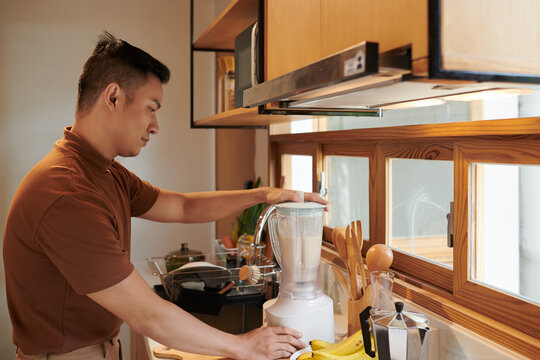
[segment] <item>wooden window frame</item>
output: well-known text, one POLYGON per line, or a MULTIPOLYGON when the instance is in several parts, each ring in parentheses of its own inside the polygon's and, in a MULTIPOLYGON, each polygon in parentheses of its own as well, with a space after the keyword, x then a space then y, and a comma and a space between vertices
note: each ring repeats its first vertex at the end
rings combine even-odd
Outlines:
POLYGON ((456 142, 455 183, 455 197, 454 210, 456 226, 454 238, 454 264, 455 272, 453 290, 455 296, 462 300, 470 307, 481 313, 508 324, 532 336, 540 334, 540 306, 534 304, 493 289, 483 285, 470 279, 470 240, 469 236, 470 226, 470 218, 469 213, 471 202, 471 163, 482 163, 534 165, 540 165, 540 141, 532 139, 515 140, 491 139, 483 139, 473 142, 456 142))
MULTIPOLYGON (((410 256, 395 249, 392 268, 396 273, 394 292, 449 320, 472 330, 518 353, 533 357, 540 353, 540 306, 522 300, 518 298, 489 288, 469 280, 468 265, 469 207, 470 180, 469 168, 471 162, 479 162, 540 164, 540 117, 529 118, 418 125, 322 132, 303 134, 271 135, 270 142, 272 151, 271 164, 273 184, 278 184, 279 160, 282 153, 312 155, 314 160, 314 191, 318 173, 324 169, 324 157, 330 155, 359 156, 370 158, 369 202, 370 206, 370 238, 363 248, 363 254, 374 243, 386 243, 386 206, 387 160, 391 158, 450 160, 454 162, 454 268, 450 269, 410 256)), ((344 266, 330 241, 331 228, 325 228, 323 234, 324 240, 322 256, 339 266, 344 266)))

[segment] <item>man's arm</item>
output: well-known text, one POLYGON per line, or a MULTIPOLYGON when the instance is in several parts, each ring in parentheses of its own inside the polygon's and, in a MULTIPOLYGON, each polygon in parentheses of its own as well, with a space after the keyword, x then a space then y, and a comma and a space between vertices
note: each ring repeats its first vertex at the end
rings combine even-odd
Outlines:
POLYGON ((154 293, 135 269, 126 279, 111 287, 88 295, 93 300, 129 324, 134 331, 147 336, 166 346, 184 351, 202 354, 225 356, 235 359, 244 360, 260 360, 284 358, 288 358, 296 349, 306 347, 299 339, 302 335, 296 331, 285 327, 265 328, 259 328, 242 335, 234 335, 223 332, 207 325, 175 305, 162 299, 154 293))
POLYGON ((215 221, 215 220, 236 214, 249 207, 261 203, 267 203, 271 204, 289 201, 299 202, 304 201, 315 201, 323 204, 327 204, 326 200, 314 193, 305 193, 303 200, 296 191, 265 187, 247 190, 227 191, 218 191, 191 193, 184 194, 165 190, 160 190, 160 194, 152 208, 140 217, 149 220, 164 222, 199 223, 215 221))

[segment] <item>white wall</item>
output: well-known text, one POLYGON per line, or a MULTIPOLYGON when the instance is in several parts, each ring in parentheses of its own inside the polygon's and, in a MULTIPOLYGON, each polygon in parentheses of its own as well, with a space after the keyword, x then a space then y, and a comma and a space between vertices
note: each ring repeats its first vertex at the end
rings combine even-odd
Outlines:
MULTIPOLYGON (((151 2, 140 0, 103 0, 83 1, 61 0, 0 1, 0 220, 2 234, 5 217, 12 197, 21 179, 32 166, 51 149, 55 140, 62 136, 62 129, 73 122, 78 77, 83 64, 93 49, 98 33, 105 29, 137 46, 141 47, 169 66, 172 74, 170 83, 164 87, 163 107, 159 114, 160 131, 138 157, 120 160, 129 168, 143 178, 158 186, 182 192, 214 190, 214 131, 189 129, 189 0, 156 0, 151 2)), ((208 252, 210 241, 214 235, 214 224, 189 225, 173 224, 158 224, 134 220, 133 231, 132 261, 142 263, 147 256, 160 256, 178 246, 181 241, 188 241, 192 247, 208 252)), ((5 298, 5 285, 0 286, 0 354, 2 359, 13 358, 15 348, 11 342, 11 328, 5 298)), ((199 14, 213 18, 214 11, 206 11, 199 14)), ((1 266, 0 282, 4 283, 4 270, 1 266)), ((214 6, 213 1, 200 6, 214 6)))

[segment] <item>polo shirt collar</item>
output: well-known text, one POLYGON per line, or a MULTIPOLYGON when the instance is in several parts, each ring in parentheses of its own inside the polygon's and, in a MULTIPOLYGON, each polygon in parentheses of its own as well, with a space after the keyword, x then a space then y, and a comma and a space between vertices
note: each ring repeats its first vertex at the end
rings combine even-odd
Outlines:
POLYGON ((60 145, 74 152, 88 163, 92 167, 99 172, 105 173, 110 167, 114 161, 106 158, 81 137, 71 131, 71 127, 66 127, 64 130, 64 137, 59 142, 60 145))

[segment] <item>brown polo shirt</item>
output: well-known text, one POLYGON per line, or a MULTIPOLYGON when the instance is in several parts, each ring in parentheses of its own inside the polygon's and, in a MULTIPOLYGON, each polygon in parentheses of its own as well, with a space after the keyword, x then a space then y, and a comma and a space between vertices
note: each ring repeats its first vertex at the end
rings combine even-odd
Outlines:
POLYGON ((131 217, 144 214, 156 201, 159 190, 148 183, 141 180, 117 162, 106 159, 81 138, 66 128, 62 139, 57 141, 52 151, 36 165, 24 178, 16 192, 7 217, 4 235, 4 260, 8 306, 13 326, 14 343, 26 354, 51 353, 62 353, 110 339, 118 333, 122 321, 85 295, 105 289, 122 281, 132 272, 133 266, 129 260, 131 217))

